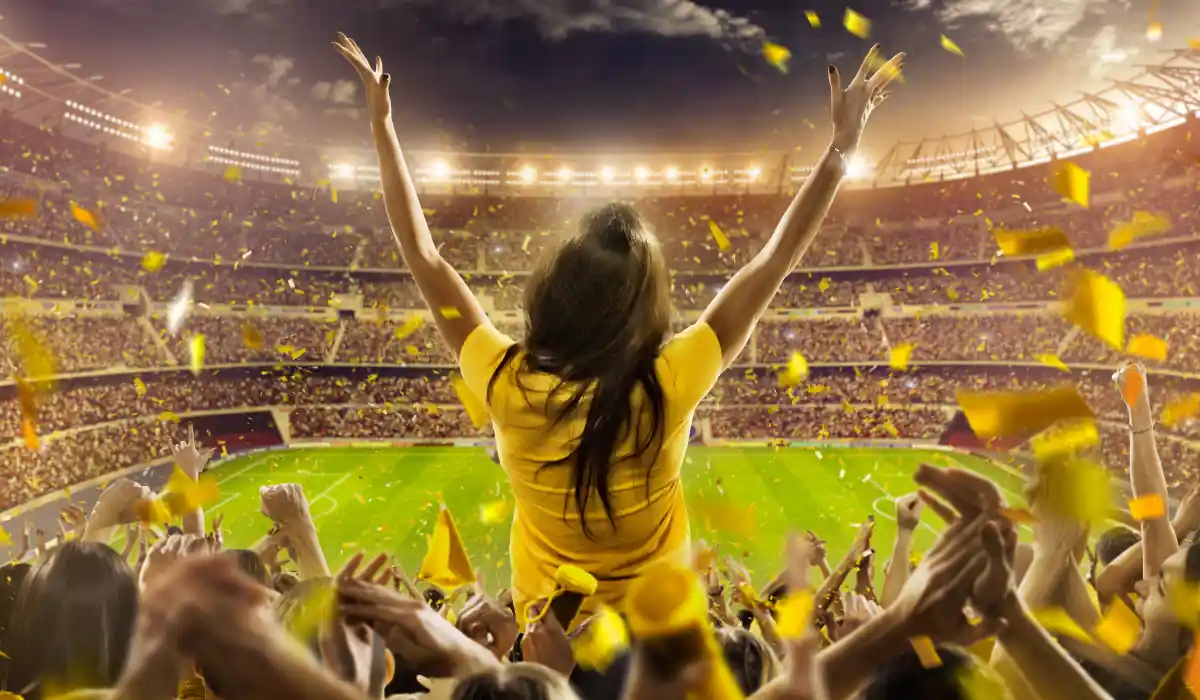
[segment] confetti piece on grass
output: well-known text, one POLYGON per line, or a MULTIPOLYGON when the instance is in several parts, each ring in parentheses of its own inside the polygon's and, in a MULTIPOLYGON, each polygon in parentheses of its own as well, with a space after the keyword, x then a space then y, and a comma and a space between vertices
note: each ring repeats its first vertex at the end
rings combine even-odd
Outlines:
MULTIPOLYGON (((769 42, 763 44, 762 53, 764 60, 782 73, 788 74, 788 62, 792 55, 789 49, 781 45, 776 44, 769 42)), ((710 220, 708 225, 715 230, 720 230, 715 228, 715 223, 710 220)))
POLYGON ((915 346, 911 343, 899 343, 891 349, 889 363, 891 369, 902 371, 907 369, 909 365, 915 346))
POLYGON ((843 23, 846 30, 850 33, 862 39, 866 39, 870 36, 871 28, 871 20, 859 13, 849 8, 846 8, 843 23))
POLYGON ((1104 614, 1094 630, 1095 637, 1115 652, 1119 654, 1125 654, 1129 652, 1141 635, 1141 620, 1119 596, 1104 614))
POLYGON ((1044 365, 1058 369, 1065 372, 1070 372, 1070 368, 1056 355, 1052 354, 1036 354, 1034 356, 1037 361, 1044 365))
POLYGON ((1074 386, 1066 384, 1044 391, 1018 392, 956 392, 956 398, 974 432, 981 438, 1024 437, 1041 432, 1058 421, 1074 418, 1092 418, 1093 414, 1085 401, 1074 386))
POLYGON ((719 226, 711 219, 707 221, 711 234, 715 241, 720 251, 727 251, 731 246, 730 242, 719 226))
POLYGON ((1166 506, 1162 497, 1158 494, 1149 494, 1128 501, 1130 515, 1134 520, 1139 522, 1147 520, 1153 520, 1165 517, 1166 513, 1166 506))
POLYGON ((13 199, 0 199, 0 218, 24 218, 36 216, 37 211, 37 203, 35 200, 26 198, 15 198, 13 199))
POLYGON ((958 56, 963 57, 964 53, 958 45, 944 34, 940 35, 940 44, 943 49, 958 56))
POLYGON ((1055 171, 1052 177, 1052 184, 1055 191, 1066 200, 1074 202, 1085 208, 1089 206, 1090 172, 1071 162, 1066 162, 1059 166, 1055 171))
POLYGON ((1168 347, 1166 341, 1149 334, 1137 334, 1130 338, 1126 352, 1131 355, 1159 362, 1165 362, 1167 358, 1168 347))
POLYGON ((806 18, 812 28, 820 28, 821 24, 820 18, 817 12, 809 10, 805 12, 806 18))
POLYGON ((1081 269, 1075 271, 1071 278, 1067 296, 1067 302, 1062 312, 1065 319, 1117 350, 1122 351, 1125 347, 1126 299, 1121 287, 1105 276, 1090 270, 1081 269))
POLYGON ((931 669, 941 667, 943 663, 931 639, 927 636, 917 636, 909 639, 910 644, 924 669, 931 669))
POLYGON ((437 521, 426 553, 417 576, 419 580, 427 581, 441 588, 448 590, 473 583, 476 577, 463 543, 449 510, 443 506, 439 512, 437 521))
POLYGON ((1200 414, 1200 393, 1193 393, 1169 403, 1164 407, 1162 414, 1163 423, 1168 427, 1172 427, 1188 419, 1200 414))
POLYGON ((159 270, 164 266, 166 259, 166 255, 160 252, 150 251, 145 254, 141 261, 141 265, 144 270, 148 272, 155 272, 159 270))

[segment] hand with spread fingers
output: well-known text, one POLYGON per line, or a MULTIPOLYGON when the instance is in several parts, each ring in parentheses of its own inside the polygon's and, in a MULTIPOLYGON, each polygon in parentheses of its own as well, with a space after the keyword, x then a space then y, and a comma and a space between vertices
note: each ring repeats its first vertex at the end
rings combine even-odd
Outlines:
POLYGON ((389 90, 391 76, 383 71, 382 59, 377 56, 373 68, 364 53, 354 41, 339 31, 332 43, 334 47, 353 67, 362 81, 368 104, 374 119, 389 119, 391 115, 391 106, 389 90))
POLYGON ((457 627, 472 640, 488 649, 499 661, 507 658, 518 636, 518 626, 513 611, 504 606, 497 600, 487 595, 481 580, 476 583, 475 594, 466 604, 458 615, 457 627))
POLYGON ((831 111, 834 130, 833 145, 847 156, 857 149, 867 122, 873 110, 881 104, 890 94, 886 89, 891 82, 901 74, 905 53, 898 53, 872 74, 872 67, 878 63, 879 44, 871 48, 851 82, 843 88, 841 77, 836 66, 829 65, 829 81, 831 92, 831 111))

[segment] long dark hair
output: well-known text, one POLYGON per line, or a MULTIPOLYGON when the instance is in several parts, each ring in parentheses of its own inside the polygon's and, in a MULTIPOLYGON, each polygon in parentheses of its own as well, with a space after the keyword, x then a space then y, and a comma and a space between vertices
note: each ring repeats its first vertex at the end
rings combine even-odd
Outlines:
POLYGON ((133 572, 125 561, 107 545, 92 542, 70 541, 57 547, 28 574, 21 589, 8 633, 6 649, 10 655, 4 686, 6 690, 32 698, 43 697, 46 683, 58 691, 113 687, 124 667, 138 609, 138 588, 133 572))
POLYGON ((608 481, 613 464, 661 448, 659 438, 665 419, 664 395, 654 368, 660 347, 670 328, 670 287, 665 262, 657 241, 633 208, 614 202, 583 215, 578 234, 564 241, 550 256, 541 261, 525 289, 525 340, 510 348, 490 380, 488 400, 499 374, 524 350, 517 377, 526 372, 552 374, 559 380, 550 393, 570 392, 553 418, 555 426, 574 412, 588 398, 586 423, 578 442, 570 454, 543 467, 572 465, 573 498, 585 536, 592 538, 586 514, 592 491, 599 497, 609 522, 615 524, 608 481), (632 413, 631 396, 640 384, 649 408, 649 426, 632 413), (633 454, 616 455, 619 444, 633 430, 635 437, 633 454))

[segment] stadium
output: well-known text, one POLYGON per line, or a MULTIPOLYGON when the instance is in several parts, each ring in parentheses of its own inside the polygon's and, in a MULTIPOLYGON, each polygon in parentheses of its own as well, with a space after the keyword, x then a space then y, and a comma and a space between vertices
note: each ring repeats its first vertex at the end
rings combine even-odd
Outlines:
MULTIPOLYGON (((202 442, 220 451, 210 468, 221 493, 205 510, 221 517, 226 547, 254 547, 272 526, 260 512, 259 486, 295 482, 305 488, 329 563, 336 566, 361 550, 385 552, 415 572, 442 504, 452 511, 469 553, 494 588, 507 584, 509 486, 489 455, 490 429, 474 425, 451 381, 457 368, 396 249, 376 190, 380 176, 371 152, 300 144, 257 147, 180 118, 145 119, 157 111, 62 69, 27 44, 0 38, 0 295, 4 296, 1 358, 12 374, 0 384, 0 505, 10 558, 68 537, 60 515, 73 504, 89 511, 105 486, 123 475, 157 490, 172 472, 171 448, 192 426, 202 442)), ((758 579, 773 576, 789 529, 818 530, 832 553, 849 549, 867 513, 877 517, 876 542, 895 537, 895 499, 914 490, 911 474, 920 463, 966 468, 993 479, 1012 502, 1020 504, 1032 459, 1029 443, 997 445, 977 438, 962 417, 957 392, 1037 390, 1075 383, 1098 419, 1101 460, 1119 482, 1128 470, 1127 416, 1111 377, 1128 356, 1064 319, 1069 274, 1078 267, 1100 271, 1124 291, 1128 336, 1148 335, 1166 341, 1166 356, 1145 358, 1155 407, 1184 406, 1200 391, 1200 242, 1195 228, 1200 100, 1200 52, 1170 51, 1136 78, 1013 123, 893 147, 849 163, 849 180, 801 267, 790 275, 744 352, 697 412, 684 470, 694 538, 723 543, 758 579), (995 231, 1048 229, 1064 231, 1073 251, 1064 265, 1000 251, 995 231), (1064 200, 1054 183, 1065 162, 1091 173, 1088 207, 1064 200), (1121 240, 1112 234, 1150 215, 1164 224, 1121 240), (809 369, 802 381, 780 381, 799 354, 809 369)), ((609 199, 630 201, 651 220, 669 258, 676 330, 691 324, 734 271, 759 249, 808 172, 796 153, 595 154, 415 152, 411 156, 422 204, 443 256, 462 272, 498 328, 520 338, 523 285, 539 256, 571 232, 580 213, 609 199)), ((1173 503, 1195 482, 1200 461, 1200 422, 1160 416, 1157 442, 1173 503)), ((932 546, 942 525, 929 521, 914 535, 917 552, 932 546)))

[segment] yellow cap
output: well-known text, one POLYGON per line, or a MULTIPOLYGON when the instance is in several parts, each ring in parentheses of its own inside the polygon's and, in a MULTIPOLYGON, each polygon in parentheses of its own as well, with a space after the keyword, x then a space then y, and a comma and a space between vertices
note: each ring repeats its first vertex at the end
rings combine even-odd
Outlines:
POLYGON ((630 586, 627 598, 627 614, 630 628, 635 637, 654 637, 674 634, 706 621, 707 611, 707 597, 701 588, 696 574, 689 568, 668 564, 661 564, 651 568, 630 586))

